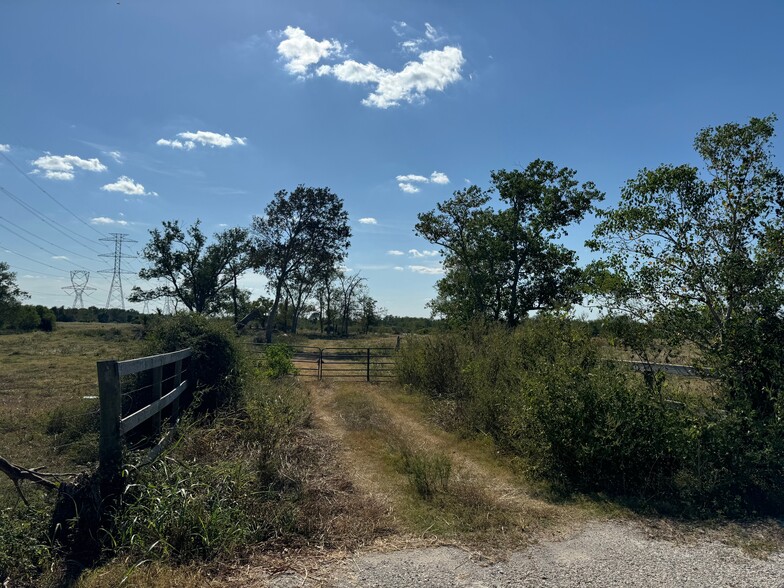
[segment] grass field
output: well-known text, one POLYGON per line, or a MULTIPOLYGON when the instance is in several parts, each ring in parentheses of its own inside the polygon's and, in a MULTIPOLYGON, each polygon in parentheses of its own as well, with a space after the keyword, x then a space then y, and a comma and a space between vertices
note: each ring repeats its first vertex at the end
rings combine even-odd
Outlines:
MULTIPOLYGON (((138 325, 86 323, 60 323, 55 332, 12 333, 0 334, 0 455, 14 463, 28 468, 45 466, 49 471, 78 468, 93 454, 98 432, 78 430, 95 422, 98 408, 97 397, 96 362, 105 359, 131 359, 143 352, 138 325), (74 432, 86 433, 74 439, 74 432)), ((0 476, 0 506, 17 500, 12 484, 4 476, 0 476)))

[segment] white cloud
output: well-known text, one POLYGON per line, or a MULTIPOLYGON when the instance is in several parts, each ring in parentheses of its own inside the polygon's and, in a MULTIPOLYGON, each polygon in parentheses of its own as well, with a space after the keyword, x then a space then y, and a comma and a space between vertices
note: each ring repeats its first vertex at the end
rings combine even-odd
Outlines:
POLYGON ((157 196, 157 193, 153 192, 147 192, 143 185, 126 176, 121 176, 113 183, 104 185, 100 189, 104 191, 114 192, 118 192, 133 196, 141 196, 150 195, 157 196))
POLYGON ((398 182, 419 182, 426 183, 429 181, 427 177, 419 175, 413 174, 406 175, 399 175, 395 177, 398 182))
MULTIPOLYGON (((315 70, 318 76, 331 76, 344 83, 357 84, 372 84, 376 87, 361 103, 366 106, 384 109, 399 105, 403 102, 422 102, 429 91, 442 91, 449 85, 462 79, 461 71, 465 61, 460 48, 448 45, 442 48, 418 53, 419 60, 406 63, 400 71, 382 68, 371 62, 361 63, 349 58, 335 65, 323 64, 315 70)), ((318 41, 310 37, 301 28, 288 26, 281 34, 286 37, 276 48, 285 62, 284 68, 291 74, 303 78, 308 77, 311 67, 325 59, 340 56, 345 47, 335 39, 318 41)), ((439 36, 435 28, 426 23, 426 38, 431 42, 442 41, 445 37, 439 36)), ((417 52, 424 39, 404 41, 401 45, 406 51, 417 52)), ((398 35, 402 35, 403 23, 398 23, 394 29, 398 35)))
POLYGON ((315 65, 321 60, 342 53, 343 45, 335 39, 318 41, 308 36, 302 28, 287 26, 282 35, 286 37, 277 47, 277 52, 285 61, 284 67, 290 74, 305 77, 311 65, 315 65))
POLYGON ((121 152, 117 151, 110 151, 106 153, 116 162, 119 163, 123 163, 123 156, 121 152))
POLYGON ((399 175, 395 177, 401 190, 408 193, 416 193, 420 191, 420 188, 415 185, 415 183, 427 183, 446 184, 450 181, 448 177, 444 172, 434 171, 429 178, 421 175, 415 174, 399 175))
POLYGON ((62 256, 61 255, 57 256, 52 256, 51 259, 56 260, 68 260, 70 259, 66 256, 62 256))
POLYGON ((412 184, 403 182, 398 184, 400 189, 404 192, 409 193, 416 193, 420 191, 420 188, 412 184))
POLYGON ((400 266, 395 266, 393 269, 396 271, 404 271, 404 268, 400 266))
POLYGON ((95 217, 90 220, 91 224, 100 225, 119 225, 123 226, 128 225, 128 222, 124 220, 116 220, 109 217, 95 217))
POLYGON ((443 269, 439 267, 433 267, 418 265, 409 265, 408 268, 411 272, 427 275, 440 275, 444 273, 443 269))
POLYGON ((460 73, 465 60, 459 47, 446 46, 441 50, 434 50, 421 53, 419 62, 408 62, 400 72, 387 72, 378 82, 377 89, 362 101, 363 105, 384 109, 398 105, 403 101, 411 103, 424 100, 426 91, 442 91, 450 84, 456 82, 462 78, 460 73))
POLYGON ((247 145, 247 138, 243 137, 232 137, 231 135, 199 130, 195 132, 182 132, 177 134, 178 139, 166 139, 162 138, 156 141, 156 145, 170 147, 174 149, 186 150, 190 151, 198 145, 223 148, 227 148, 236 145, 243 146, 247 145))
POLYGON ((447 175, 442 172, 435 171, 431 173, 430 181, 437 184, 448 184, 450 181, 447 175))
POLYGON ((428 40, 433 43, 437 43, 444 40, 447 37, 439 35, 437 29, 429 23, 425 23, 425 29, 426 27, 425 35, 428 40))
POLYGON ((0 152, 5 153, 6 153, 10 151, 10 145, 8 144, 0 144, 0 152))
POLYGON ((35 173, 44 172, 44 177, 56 180, 74 180, 76 168, 92 172, 102 172, 108 169, 98 158, 85 159, 72 155, 57 156, 48 153, 32 162, 36 168, 35 173))
POLYGON ((386 252, 388 255, 399 256, 403 256, 404 254, 404 252, 399 250, 390 250, 386 252))
POLYGON ((424 250, 420 251, 416 249, 410 249, 408 252, 412 258, 417 258, 434 257, 439 255, 439 252, 435 250, 424 250))
POLYGON ((376 225, 378 220, 372 217, 364 217, 364 218, 357 219, 359 223, 364 224, 376 225))

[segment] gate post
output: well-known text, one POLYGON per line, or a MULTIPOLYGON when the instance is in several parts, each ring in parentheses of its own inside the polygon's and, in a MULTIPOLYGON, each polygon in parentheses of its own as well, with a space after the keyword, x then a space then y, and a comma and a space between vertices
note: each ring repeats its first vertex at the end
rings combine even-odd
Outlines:
POLYGON ((370 367, 371 351, 368 347, 367 352, 366 377, 368 383, 369 381, 370 383, 370 367))

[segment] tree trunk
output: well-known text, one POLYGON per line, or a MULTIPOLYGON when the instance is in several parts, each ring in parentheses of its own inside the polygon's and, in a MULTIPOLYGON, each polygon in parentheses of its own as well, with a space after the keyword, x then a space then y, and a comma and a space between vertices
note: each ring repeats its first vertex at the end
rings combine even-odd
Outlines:
POLYGON ((267 344, 272 343, 272 331, 280 300, 283 284, 283 280, 279 278, 276 288, 275 298, 273 304, 273 305, 267 318, 265 329, 265 340, 267 344))

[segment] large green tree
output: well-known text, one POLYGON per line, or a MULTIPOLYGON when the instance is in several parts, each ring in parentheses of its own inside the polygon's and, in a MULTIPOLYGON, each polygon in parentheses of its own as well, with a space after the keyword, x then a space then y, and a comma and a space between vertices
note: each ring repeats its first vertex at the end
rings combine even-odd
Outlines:
POLYGON ((262 216, 254 216, 251 231, 253 267, 260 271, 268 278, 271 290, 274 294, 273 304, 267 319, 266 330, 266 341, 271 342, 274 322, 285 286, 299 272, 303 279, 328 274, 330 268, 337 268, 346 256, 351 234, 347 213, 343 207, 343 201, 328 188, 317 188, 300 185, 291 192, 280 190, 266 207, 262 216))
POLYGON ((241 295, 237 285, 237 278, 247 267, 248 242, 246 229, 231 228, 215 235, 212 243, 208 243, 208 237, 201 231, 198 220, 185 231, 180 227, 178 221, 164 221, 162 230, 157 228, 150 231, 151 238, 141 255, 150 265, 139 271, 139 276, 146 280, 156 280, 162 283, 148 290, 135 285, 128 300, 134 302, 171 298, 182 302, 189 311, 205 314, 218 313, 228 300, 238 301, 241 295))
POLYGON ((690 165, 663 165, 653 170, 643 169, 623 187, 617 207, 603 212, 589 245, 607 255, 591 266, 594 293, 612 312, 625 314, 639 321, 655 321, 663 334, 675 341, 689 341, 701 350, 704 361, 717 370, 735 400, 746 402, 762 415, 770 413, 784 381, 784 281, 784 175, 772 164, 771 145, 776 118, 772 115, 764 118, 751 118, 747 124, 732 123, 704 129, 697 135, 693 146, 704 162, 702 170, 690 165))
POLYGON ((572 304, 580 299, 578 284, 581 273, 576 264, 576 254, 559 243, 569 226, 579 221, 603 195, 592 182, 578 183, 575 170, 558 167, 550 161, 534 160, 523 170, 502 170, 491 173, 492 188, 486 191, 474 186, 455 192, 451 199, 438 204, 436 210, 421 214, 415 229, 418 235, 443 248, 445 277, 437 283, 437 298, 430 303, 433 310, 455 322, 464 322, 477 316, 498 321, 503 320, 512 328, 530 312, 572 304), (497 211, 489 203, 495 194, 502 205, 497 211))

